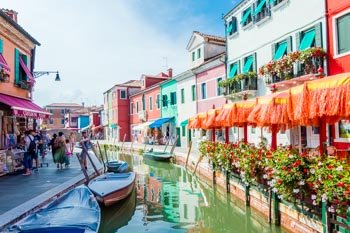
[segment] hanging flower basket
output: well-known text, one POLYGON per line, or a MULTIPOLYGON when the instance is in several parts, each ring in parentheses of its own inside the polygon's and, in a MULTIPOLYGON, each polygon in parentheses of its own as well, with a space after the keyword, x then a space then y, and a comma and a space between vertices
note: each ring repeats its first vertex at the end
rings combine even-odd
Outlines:
POLYGON ((8 82, 9 80, 10 75, 8 71, 2 68, 0 70, 0 81, 3 82, 8 82))

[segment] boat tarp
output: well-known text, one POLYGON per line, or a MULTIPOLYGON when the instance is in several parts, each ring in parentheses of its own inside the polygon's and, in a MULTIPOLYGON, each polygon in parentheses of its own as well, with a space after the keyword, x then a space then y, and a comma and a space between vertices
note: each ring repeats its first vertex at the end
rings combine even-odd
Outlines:
POLYGON ((46 207, 31 215, 19 223, 15 227, 21 232, 59 232, 63 231, 68 232, 79 232, 80 230, 83 232, 97 232, 99 227, 101 213, 100 208, 95 198, 89 189, 85 186, 79 186, 53 202, 46 207))

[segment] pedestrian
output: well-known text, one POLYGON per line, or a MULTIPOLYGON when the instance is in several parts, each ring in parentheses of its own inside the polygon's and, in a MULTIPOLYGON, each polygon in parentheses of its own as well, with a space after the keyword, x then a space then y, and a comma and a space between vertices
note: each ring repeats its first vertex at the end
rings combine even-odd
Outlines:
POLYGON ((54 163, 56 163, 54 155, 55 153, 56 147, 55 149, 54 143, 57 137, 57 134, 53 134, 53 136, 50 141, 49 144, 49 146, 51 149, 52 154, 54 163))
POLYGON ((82 132, 82 138, 80 142, 80 144, 82 147, 82 151, 80 157, 81 155, 82 162, 85 169, 86 171, 87 169, 87 161, 86 159, 88 155, 88 150, 90 145, 90 141, 89 137, 88 137, 86 132, 84 132, 86 131, 82 132))
POLYGON ((34 159, 36 166, 35 168, 33 167, 34 168, 32 169, 37 171, 39 167, 39 157, 38 159, 39 152, 42 148, 42 140, 41 135, 36 132, 35 131, 34 140, 36 145, 36 149, 34 155, 32 157, 32 162, 34 159))
POLYGON ((65 165, 67 168, 70 164, 70 158, 72 155, 71 145, 69 139, 66 139, 66 146, 65 150, 66 156, 65 165))
POLYGON ((69 136, 69 142, 71 147, 70 151, 73 153, 76 141, 76 137, 75 132, 72 131, 69 136))
POLYGON ((55 151, 54 156, 55 163, 57 164, 57 168, 61 168, 62 169, 65 162, 66 153, 65 152, 66 147, 65 138, 63 132, 59 132, 58 137, 55 139, 54 144, 55 151))
POLYGON ((33 130, 31 130, 26 132, 25 141, 25 149, 23 162, 25 169, 25 173, 22 175, 26 176, 31 175, 32 161, 33 157, 35 156, 36 150, 36 145, 34 135, 35 137, 35 131, 33 130))

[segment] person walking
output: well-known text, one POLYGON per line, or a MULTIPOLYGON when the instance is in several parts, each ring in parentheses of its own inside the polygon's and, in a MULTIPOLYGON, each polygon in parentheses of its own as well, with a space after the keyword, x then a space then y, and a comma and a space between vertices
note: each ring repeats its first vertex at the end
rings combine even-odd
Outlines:
POLYGON ((25 173, 22 175, 26 176, 31 175, 32 161, 32 160, 35 155, 36 151, 36 145, 34 135, 35 137, 35 131, 33 130, 31 130, 27 132, 25 138, 25 148, 24 157, 23 161, 25 169, 25 173))
POLYGON ((88 154, 88 150, 90 146, 90 140, 86 132, 84 132, 86 131, 82 132, 82 138, 80 142, 80 144, 82 147, 82 151, 80 156, 84 167, 86 171, 87 169, 87 159, 86 161, 88 154))
POLYGON ((57 165, 57 168, 61 168, 62 169, 65 162, 66 155, 65 151, 66 147, 65 138, 63 132, 59 132, 58 137, 55 139, 54 143, 55 151, 54 155, 54 159, 57 165))
POLYGON ((69 140, 70 146, 71 146, 70 151, 73 153, 76 141, 76 137, 75 132, 71 132, 69 136, 69 140))
POLYGON ((72 152, 71 147, 72 149, 69 139, 66 139, 65 154, 66 154, 65 167, 68 167, 70 164, 70 157, 72 156, 72 152))
POLYGON ((54 163, 56 163, 54 155, 55 155, 56 148, 55 147, 54 143, 57 137, 57 134, 53 134, 53 136, 48 144, 51 149, 52 154, 54 163))

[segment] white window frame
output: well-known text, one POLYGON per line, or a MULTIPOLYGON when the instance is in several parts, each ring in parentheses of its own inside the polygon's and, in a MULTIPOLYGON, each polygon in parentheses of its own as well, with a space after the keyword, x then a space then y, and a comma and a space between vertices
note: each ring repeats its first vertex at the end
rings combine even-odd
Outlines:
POLYGON ((200 84, 201 99, 202 100, 204 100, 208 98, 207 87, 207 82, 204 82, 200 84), (202 88, 203 84, 205 84, 205 98, 203 98, 203 86, 202 88))
POLYGON ((346 143, 350 143, 350 139, 346 138, 340 138, 339 129, 339 123, 336 123, 335 126, 335 137, 334 142, 346 143))
POLYGON ((134 103, 132 102, 130 102, 130 115, 133 115, 134 113, 133 109, 134 107, 134 103))
POLYGON ((159 109, 161 108, 161 103, 160 94, 157 94, 156 97, 157 103, 156 104, 156 108, 159 109))
POLYGON ((151 96, 149 96, 149 111, 153 111, 153 97, 151 96))
POLYGON ((120 90, 120 99, 127 99, 127 94, 126 90, 120 90), (122 92, 125 92, 125 98, 122 98, 122 92))
POLYGON ((224 80, 224 77, 218 77, 216 80, 216 93, 217 91, 216 96, 221 96, 225 95, 223 94, 224 92, 224 88, 222 87, 218 87, 220 86, 217 84, 219 84, 218 80, 221 79, 220 82, 224 80), (222 93, 219 95, 219 88, 221 89, 222 93))
POLYGON ((344 11, 337 14, 332 17, 333 31, 333 44, 334 42, 333 50, 334 54, 333 58, 339 58, 350 55, 350 51, 346 52, 347 53, 338 54, 338 50, 339 44, 338 46, 338 41, 337 34, 338 36, 337 23, 337 19, 338 19, 343 16, 350 13, 350 9, 348 9, 344 11))

